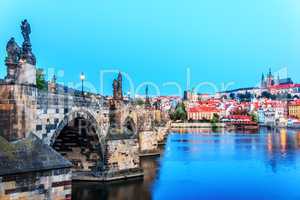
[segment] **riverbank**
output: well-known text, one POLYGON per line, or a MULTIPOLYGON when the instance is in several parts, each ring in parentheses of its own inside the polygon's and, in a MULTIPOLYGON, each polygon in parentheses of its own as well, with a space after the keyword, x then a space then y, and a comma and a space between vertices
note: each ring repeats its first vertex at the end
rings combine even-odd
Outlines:
POLYGON ((206 132, 215 131, 220 131, 222 132, 226 130, 227 131, 244 131, 248 132, 249 131, 254 132, 258 130, 259 129, 259 125, 257 124, 242 124, 222 123, 212 123, 202 122, 204 123, 198 122, 183 122, 177 123, 179 122, 173 122, 171 125, 171 127, 173 131, 184 132, 190 132, 188 131, 194 132, 198 130, 201 130, 201 132, 206 131, 206 132))
POLYGON ((214 128, 212 127, 219 128, 225 128, 226 126, 226 124, 224 123, 208 123, 204 122, 206 123, 196 122, 197 123, 191 122, 182 122, 178 123, 174 122, 171 124, 171 128, 173 129, 180 128, 214 128))

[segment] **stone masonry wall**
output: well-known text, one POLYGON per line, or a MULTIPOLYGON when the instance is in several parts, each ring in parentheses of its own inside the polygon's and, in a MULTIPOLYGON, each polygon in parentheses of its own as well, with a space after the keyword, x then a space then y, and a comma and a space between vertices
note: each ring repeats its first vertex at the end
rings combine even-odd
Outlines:
POLYGON ((157 135, 157 139, 158 143, 160 143, 164 141, 166 137, 166 136, 168 133, 168 128, 166 127, 157 127, 156 129, 157 135))
POLYGON ((35 172, 23 174, 13 175, 7 175, 0 178, 0 199, 3 200, 21 199, 24 200, 43 200, 47 199, 56 200, 71 200, 71 171, 68 167, 64 169, 58 169, 40 172, 35 172))
POLYGON ((140 151, 141 154, 150 153, 158 152, 158 148, 157 133, 156 131, 143 131, 139 133, 140 151))
POLYGON ((139 152, 139 148, 138 139, 121 139, 119 140, 108 140, 106 145, 107 151, 106 160, 107 164, 108 172, 116 172, 139 168, 140 166, 139 152))
POLYGON ((0 131, 0 135, 4 137, 10 141, 15 140, 26 137, 29 133, 34 131, 36 124, 35 125, 36 119, 36 88, 32 86, 22 85, 18 85, 2 84, 0 87, 0 125, 1 129, 0 131))
POLYGON ((103 130, 106 130, 108 127, 108 116, 106 108, 102 104, 101 99, 94 97, 89 97, 83 98, 79 96, 75 96, 71 94, 59 94, 44 92, 39 91, 37 99, 37 122, 35 130, 37 135, 42 139, 43 139, 45 143, 50 144, 50 141, 59 125, 64 119, 67 116, 75 112, 80 111, 87 111, 95 118, 97 122, 97 126, 103 130))

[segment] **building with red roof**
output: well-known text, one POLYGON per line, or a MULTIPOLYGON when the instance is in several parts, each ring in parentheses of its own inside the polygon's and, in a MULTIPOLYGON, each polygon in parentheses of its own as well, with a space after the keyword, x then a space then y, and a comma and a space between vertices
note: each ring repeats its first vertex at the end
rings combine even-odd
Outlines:
POLYGON ((187 114, 188 120, 211 120, 215 114, 219 115, 220 114, 220 110, 214 107, 210 106, 202 105, 197 105, 199 106, 192 107, 187 110, 187 114))

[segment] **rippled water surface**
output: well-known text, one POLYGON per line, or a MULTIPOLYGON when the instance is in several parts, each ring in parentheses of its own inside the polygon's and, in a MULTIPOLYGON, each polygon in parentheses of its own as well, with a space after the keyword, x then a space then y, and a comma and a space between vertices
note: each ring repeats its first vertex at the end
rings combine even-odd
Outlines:
POLYGON ((141 163, 145 173, 144 180, 133 180, 129 182, 119 182, 105 185, 97 183, 92 183, 78 182, 73 184, 73 199, 99 200, 140 199, 211 199, 280 199, 288 200, 300 199, 300 132, 289 130, 278 130, 274 131, 262 129, 256 134, 230 133, 184 133, 186 134, 174 133, 170 134, 161 157, 143 158, 141 163))

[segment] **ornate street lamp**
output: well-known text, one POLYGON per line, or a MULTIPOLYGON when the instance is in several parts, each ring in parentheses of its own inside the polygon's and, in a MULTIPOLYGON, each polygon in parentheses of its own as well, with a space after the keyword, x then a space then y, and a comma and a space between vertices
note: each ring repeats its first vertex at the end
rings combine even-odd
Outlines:
POLYGON ((82 83, 82 91, 81 92, 82 96, 84 96, 83 87, 83 83, 85 79, 85 76, 83 72, 80 74, 80 79, 82 83))

